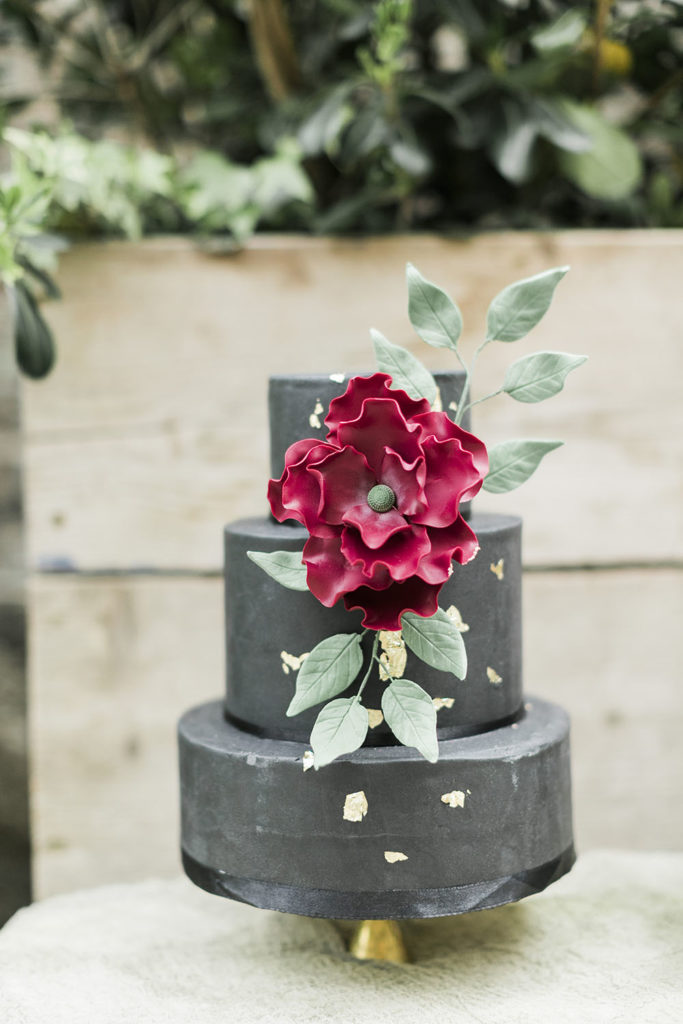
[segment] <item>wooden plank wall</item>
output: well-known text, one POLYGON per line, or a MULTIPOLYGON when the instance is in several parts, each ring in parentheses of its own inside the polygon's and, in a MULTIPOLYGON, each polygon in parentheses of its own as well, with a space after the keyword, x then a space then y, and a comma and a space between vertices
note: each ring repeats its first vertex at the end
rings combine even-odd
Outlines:
POLYGON ((429 350, 411 336, 403 277, 406 259, 455 294, 465 314, 467 351, 481 338, 487 304, 497 290, 514 279, 566 262, 572 266, 545 321, 524 342, 489 347, 480 360, 479 395, 495 388, 512 358, 542 348, 584 352, 591 357, 553 401, 532 408, 501 397, 477 409, 476 430, 489 442, 512 436, 560 437, 567 442, 529 483, 509 496, 482 498, 480 508, 518 511, 525 517, 525 641, 527 690, 564 703, 573 715, 577 831, 580 848, 605 845, 650 849, 683 847, 682 816, 673 812, 682 764, 679 737, 683 719, 679 680, 683 604, 681 347, 678 294, 683 273, 683 231, 490 235, 451 241, 424 236, 356 241, 262 237, 237 257, 211 258, 179 238, 77 247, 63 259, 59 278, 66 298, 46 308, 59 340, 60 362, 50 379, 24 387, 25 464, 30 580, 30 669, 36 886, 40 895, 98 882, 173 873, 178 867, 174 724, 184 707, 220 694, 222 686, 221 527, 226 520, 263 511, 267 470, 265 393, 267 374, 291 371, 347 372, 370 369, 369 326, 420 353, 433 368, 452 366, 448 352, 429 350))

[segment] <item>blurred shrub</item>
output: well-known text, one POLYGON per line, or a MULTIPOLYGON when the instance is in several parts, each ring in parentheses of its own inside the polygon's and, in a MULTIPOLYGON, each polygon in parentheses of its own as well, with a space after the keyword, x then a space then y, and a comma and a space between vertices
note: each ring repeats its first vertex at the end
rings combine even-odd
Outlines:
POLYGON ((172 231, 195 232, 211 247, 240 244, 256 228, 333 232, 572 226, 683 226, 683 5, 677 0, 607 0, 575 4, 552 0, 299 0, 43 0, 4 0, 0 52, 11 57, 0 77, 0 98, 8 123, 30 125, 33 130, 5 129, 13 158, 0 188, 0 276, 9 290, 15 312, 15 339, 20 367, 36 378, 50 371, 55 349, 35 298, 56 291, 50 277, 61 236, 172 231))
MULTIPOLYGON (((81 132, 124 131, 168 153, 206 148, 242 165, 271 155, 283 139, 298 138, 315 196, 306 215, 298 208, 291 225, 264 209, 257 218, 262 224, 325 231, 385 231, 418 228, 578 225, 682 225, 683 7, 674 0, 568 3, 552 0, 320 0, 118 0, 106 4, 84 0, 5 0, 6 16, 12 16, 41 64, 44 87, 81 132)), ((31 99, 15 94, 11 101, 14 111, 31 99)), ((231 229, 217 215, 215 230, 231 229)))

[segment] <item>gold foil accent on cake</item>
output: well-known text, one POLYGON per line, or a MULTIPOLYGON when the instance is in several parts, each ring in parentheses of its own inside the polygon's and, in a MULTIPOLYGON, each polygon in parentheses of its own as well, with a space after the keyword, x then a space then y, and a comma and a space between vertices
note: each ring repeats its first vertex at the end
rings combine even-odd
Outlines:
POLYGON ((504 559, 500 558, 497 563, 490 563, 490 570, 497 578, 500 582, 504 576, 504 559))
POLYGON ((406 647, 400 630, 396 631, 379 631, 379 640, 382 650, 380 657, 379 675, 381 680, 398 679, 403 677, 407 659, 406 647))
POLYGON ((452 808, 460 807, 464 807, 465 797, 465 791, 454 790, 441 796, 441 802, 442 802, 452 808))
POLYGON ((292 655, 283 650, 279 653, 282 660, 282 670, 287 676, 292 671, 298 671, 300 668, 302 663, 308 656, 309 652, 305 652, 298 656, 292 655))
POLYGON ((333 373, 329 375, 329 380, 336 383, 343 383, 345 379, 345 374, 341 373, 333 373))
POLYGON ((343 814, 344 820, 355 822, 360 822, 368 812, 368 802, 364 791, 355 792, 347 794, 344 805, 343 814))
POLYGON ((431 406, 431 412, 443 412, 443 407, 441 393, 439 388, 437 385, 436 390, 435 398, 431 406))
POLYGON ((308 750, 303 753, 302 761, 303 771, 305 772, 314 767, 314 763, 315 759, 313 751, 308 750))
POLYGON ((471 628, 462 619, 461 613, 459 611, 453 604, 446 611, 446 613, 453 622, 460 633, 466 633, 471 628))
POLYGON ((324 408, 319 398, 317 398, 314 410, 309 417, 309 425, 315 429, 320 429, 322 425, 320 418, 320 414, 324 412, 324 408))
POLYGON ((501 676, 496 672, 494 668, 488 666, 486 669, 486 673, 489 681, 491 684, 498 685, 503 681, 501 676))
POLYGON ((378 709, 367 709, 369 728, 374 729, 382 723, 384 719, 383 712, 378 709))
POLYGON ((454 703, 454 697, 436 697, 431 700, 437 712, 443 708, 449 709, 453 707, 454 703))
POLYGON ((387 862, 391 864, 401 861, 406 861, 408 858, 404 853, 395 851, 384 851, 384 857, 387 862))

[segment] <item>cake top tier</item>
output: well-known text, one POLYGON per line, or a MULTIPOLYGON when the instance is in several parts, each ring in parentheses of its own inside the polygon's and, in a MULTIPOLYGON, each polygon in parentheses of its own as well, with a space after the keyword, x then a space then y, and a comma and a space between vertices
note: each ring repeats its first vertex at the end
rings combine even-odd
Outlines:
MULTIPOLYGON (((322 442, 328 432, 324 422, 331 400, 345 392, 349 379, 357 374, 295 374, 272 376, 269 382, 269 406, 271 477, 278 479, 284 470, 285 452, 292 443, 307 437, 319 437, 322 442)), ((461 370, 433 374, 439 389, 442 408, 452 416, 462 393, 466 376, 461 370)), ((466 413, 462 425, 465 429, 469 429, 469 413, 466 413)), ((360 375, 367 376, 376 371, 368 370, 360 375)))

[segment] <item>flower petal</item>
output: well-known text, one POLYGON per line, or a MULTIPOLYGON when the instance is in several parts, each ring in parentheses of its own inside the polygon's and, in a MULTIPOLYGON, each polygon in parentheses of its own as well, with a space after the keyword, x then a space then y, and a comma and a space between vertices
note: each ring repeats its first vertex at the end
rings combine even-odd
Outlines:
POLYGON ((373 511, 366 501, 348 509, 343 517, 343 523, 348 526, 353 526, 359 531, 363 541, 369 548, 376 549, 385 544, 391 536, 403 530, 410 531, 410 526, 402 515, 395 509, 380 513, 373 511))
POLYGON ((394 492, 396 496, 396 505, 401 514, 408 516, 412 516, 425 509, 424 485, 426 476, 426 469, 424 457, 420 456, 412 462, 407 462, 397 453, 391 449, 387 449, 382 460, 379 476, 380 482, 389 486, 394 492))
POLYGON ((470 453, 462 448, 459 440, 451 439, 441 441, 435 437, 428 437, 422 444, 426 466, 426 478, 424 488, 426 507, 414 516, 414 521, 428 526, 445 527, 452 523, 458 515, 459 504, 463 495, 472 489, 476 484, 481 482, 470 453))
POLYGON ((360 563, 368 577, 380 566, 385 567, 394 581, 402 581, 415 574, 422 558, 430 552, 431 546, 426 527, 416 526, 396 533, 377 549, 368 547, 363 541, 359 531, 351 527, 347 527, 342 531, 341 546, 342 552, 351 564, 360 563))
POLYGON ((268 484, 267 494, 273 515, 280 523, 289 518, 294 518, 303 523, 300 513, 295 514, 284 506, 282 496, 282 488, 292 469, 305 463, 308 452, 317 446, 321 444, 320 439, 308 438, 296 442, 287 449, 285 456, 285 468, 279 480, 271 479, 268 484))
POLYGON ((364 454, 371 469, 379 476, 385 451, 390 448, 408 462, 414 462, 421 454, 419 439, 421 431, 419 424, 407 421, 399 405, 394 399, 374 398, 366 398, 363 403, 361 413, 355 420, 341 423, 338 428, 336 443, 341 446, 350 445, 364 454))
POLYGON ((393 399, 398 405, 406 419, 429 411, 429 403, 424 399, 414 400, 402 389, 391 388, 391 377, 384 373, 376 373, 368 377, 356 376, 351 379, 344 394, 332 400, 325 421, 329 429, 327 441, 337 443, 337 436, 340 424, 357 419, 362 411, 363 401, 367 398, 387 397, 393 399))
POLYGON ((418 423, 422 430, 422 442, 431 436, 443 441, 451 439, 460 441, 462 448, 470 454, 479 479, 461 494, 461 500, 469 500, 475 496, 480 489, 489 467, 486 446, 479 438, 455 424, 445 413, 435 412, 428 412, 414 417, 414 422, 418 423))
POLYGON ((281 503, 287 514, 284 518, 293 518, 304 524, 311 535, 324 537, 332 535, 335 531, 320 518, 320 509, 322 504, 321 481, 314 468, 318 463, 337 450, 324 442, 318 442, 315 446, 311 447, 300 460, 289 466, 282 478, 281 503))
POLYGON ((405 611, 412 611, 421 616, 428 617, 436 612, 438 605, 438 595, 442 585, 432 585, 414 577, 404 582, 398 582, 380 590, 365 585, 345 595, 344 604, 348 610, 359 608, 364 612, 363 625, 374 630, 388 630, 395 631, 401 628, 400 618, 405 611))
POLYGON ((459 515, 455 523, 443 529, 429 528, 428 535, 431 546, 429 551, 422 559, 416 572, 417 576, 429 583, 441 584, 447 580, 451 573, 451 564, 454 559, 460 564, 465 564, 475 557, 480 548, 477 539, 470 525, 459 515))
POLYGON ((366 502, 369 491, 376 484, 376 479, 362 454, 349 446, 341 449, 335 449, 323 459, 310 468, 310 472, 319 477, 321 498, 318 510, 319 517, 327 523, 337 525, 341 524, 345 513, 352 507, 366 502))
POLYGON ((341 538, 338 533, 335 537, 310 537, 303 548, 303 560, 307 567, 307 584, 309 589, 320 602, 327 607, 332 607, 342 595, 364 583, 370 582, 386 586, 391 581, 387 571, 380 567, 371 577, 366 576, 360 565, 351 565, 341 552, 341 538))

